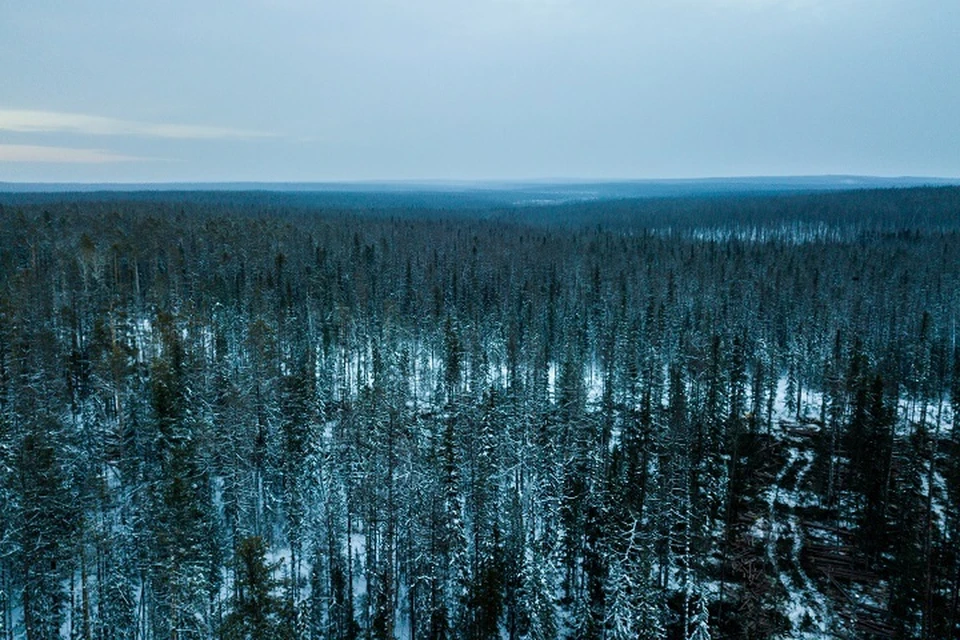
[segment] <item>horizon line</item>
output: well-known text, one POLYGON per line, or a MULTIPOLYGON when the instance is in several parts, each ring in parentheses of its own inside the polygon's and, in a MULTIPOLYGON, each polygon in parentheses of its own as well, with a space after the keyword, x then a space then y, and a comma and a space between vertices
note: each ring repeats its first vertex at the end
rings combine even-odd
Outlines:
POLYGON ((122 187, 129 186, 188 186, 227 185, 231 186, 258 185, 377 186, 415 186, 528 185, 603 184, 627 184, 684 183, 732 181, 820 180, 907 181, 927 181, 943 183, 960 183, 960 176, 932 176, 912 174, 883 175, 879 174, 826 173, 822 174, 768 174, 712 175, 689 177, 631 177, 609 178, 570 177, 486 178, 362 178, 354 179, 278 180, 267 179, 217 180, 134 180, 112 181, 31 180, 27 181, 0 180, 0 187, 28 186, 37 187, 50 186, 122 187))

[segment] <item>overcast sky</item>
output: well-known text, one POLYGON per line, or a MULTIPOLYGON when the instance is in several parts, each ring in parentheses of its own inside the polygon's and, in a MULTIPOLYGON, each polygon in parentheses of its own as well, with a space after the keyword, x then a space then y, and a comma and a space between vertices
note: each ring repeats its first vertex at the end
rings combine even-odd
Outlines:
POLYGON ((766 175, 858 174, 960 177, 960 1, 951 0, 225 0, 0 0, 0 181, 303 181, 401 179, 649 178, 766 175))

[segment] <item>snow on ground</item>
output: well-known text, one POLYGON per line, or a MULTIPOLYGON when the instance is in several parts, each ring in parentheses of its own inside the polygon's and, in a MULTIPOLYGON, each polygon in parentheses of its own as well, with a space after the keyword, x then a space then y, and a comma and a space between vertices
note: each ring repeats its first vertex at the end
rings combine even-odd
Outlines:
POLYGON ((802 567, 801 554, 804 542, 804 527, 796 510, 816 504, 816 498, 811 492, 803 488, 805 479, 813 465, 814 456, 809 439, 792 433, 786 428, 802 425, 812 427, 812 416, 818 414, 822 400, 821 394, 808 390, 802 390, 800 401, 800 420, 796 421, 796 412, 787 412, 787 378, 781 378, 777 383, 771 433, 784 447, 785 459, 772 484, 765 492, 766 512, 752 527, 751 534, 764 544, 769 565, 787 595, 784 612, 790 621, 791 629, 781 637, 793 640, 819 640, 830 635, 830 631, 837 628, 838 620, 830 601, 818 588, 802 567), (790 561, 781 566, 781 556, 785 547, 790 561))
POLYGON ((587 366, 584 375, 584 387, 586 391, 586 400, 588 406, 599 405, 602 399, 605 387, 602 369, 599 362, 594 361, 587 366))
MULTIPOLYGON (((931 510, 933 515, 933 519, 937 529, 945 532, 947 524, 946 510, 947 508, 946 504, 948 497, 945 478, 940 471, 935 471, 933 478, 933 492, 931 498, 931 510)), ((921 489, 924 495, 930 495, 929 478, 927 474, 923 474, 921 478, 921 489)))
MULTIPOLYGON (((778 578, 788 594, 789 605, 787 611, 793 631, 792 638, 820 638, 835 626, 835 617, 827 600, 810 579, 802 567, 800 555, 803 544, 803 527, 796 510, 797 506, 808 502, 809 498, 801 488, 805 477, 812 466, 814 457, 812 451, 808 449, 799 452, 794 448, 790 448, 790 467, 799 466, 789 489, 778 488, 770 505, 771 515, 776 513, 778 504, 787 507, 787 514, 777 526, 777 536, 768 540, 768 553, 776 554, 776 543, 782 536, 790 540, 790 567, 778 571, 778 578)), ((779 480, 783 479, 789 469, 786 464, 779 480)))
POLYGON ((362 568, 362 564, 366 551, 366 535, 362 533, 353 533, 350 537, 350 542, 351 560, 354 564, 353 571, 353 593, 355 598, 360 599, 366 595, 367 591, 366 575, 362 568))

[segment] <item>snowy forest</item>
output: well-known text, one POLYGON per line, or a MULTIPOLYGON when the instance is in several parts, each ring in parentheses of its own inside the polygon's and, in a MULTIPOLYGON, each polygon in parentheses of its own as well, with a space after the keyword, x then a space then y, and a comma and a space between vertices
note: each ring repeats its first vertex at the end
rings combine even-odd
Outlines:
POLYGON ((0 201, 0 640, 489 639, 667 640, 873 638, 940 640, 960 637, 960 373, 960 188, 918 188, 776 195, 726 195, 483 207, 458 206, 452 196, 439 203, 332 207, 307 194, 221 193, 5 194, 0 201))

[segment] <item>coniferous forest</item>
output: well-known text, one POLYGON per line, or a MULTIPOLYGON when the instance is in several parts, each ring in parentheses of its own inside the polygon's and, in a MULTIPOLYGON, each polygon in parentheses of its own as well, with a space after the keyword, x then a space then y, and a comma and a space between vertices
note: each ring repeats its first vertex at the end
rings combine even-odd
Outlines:
POLYGON ((647 639, 654 640, 874 638, 937 640, 960 637, 960 372, 960 188, 923 188, 792 195, 729 195, 564 203, 545 206, 458 206, 453 198, 431 204, 330 206, 308 195, 248 193, 7 194, 0 209, 0 636, 3 640, 374 639, 647 639))

